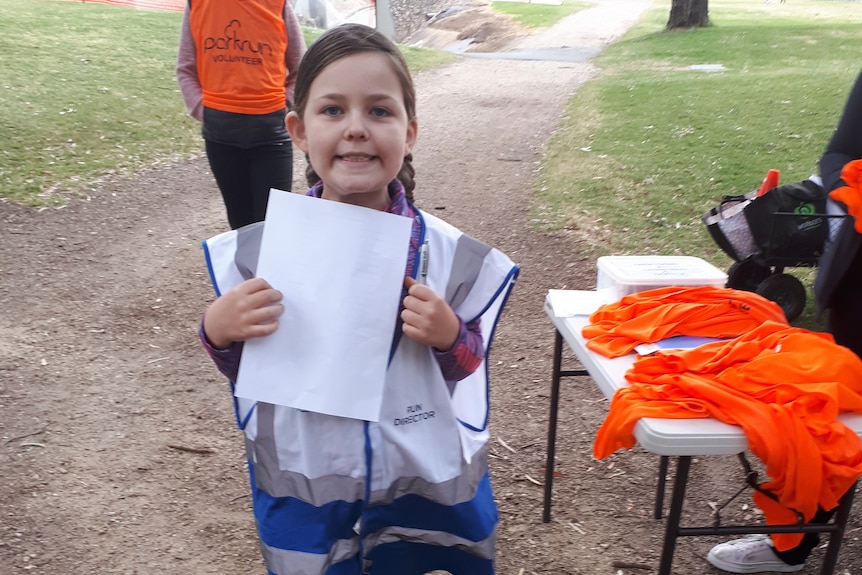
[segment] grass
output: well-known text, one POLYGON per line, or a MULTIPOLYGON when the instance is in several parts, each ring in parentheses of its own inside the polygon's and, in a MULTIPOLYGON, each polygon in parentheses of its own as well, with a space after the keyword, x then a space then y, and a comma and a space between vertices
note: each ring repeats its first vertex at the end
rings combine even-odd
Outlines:
MULTIPOLYGON (((193 157, 203 153, 199 123, 188 116, 174 75, 181 14, 54 0, 0 0, 4 23, 0 47, 0 128, 5 138, 0 158, 0 198, 30 205, 61 205, 72 195, 84 196, 103 176, 129 174, 146 167, 193 157)), ((404 48, 405 57, 414 73, 455 59, 453 54, 417 48, 404 48)), ((320 30, 303 30, 308 43, 320 35, 320 30)))
MULTIPOLYGON (((700 217, 725 196, 754 190, 771 167, 780 170, 782 182, 798 181, 818 172, 817 163, 839 118, 851 86, 859 70, 858 54, 862 51, 862 3, 798 0, 784 4, 753 3, 748 0, 711 0, 709 28, 666 33, 667 5, 655 3, 625 37, 592 61, 602 71, 570 100, 561 126, 549 144, 540 175, 535 184, 534 222, 547 229, 569 229, 594 256, 609 254, 680 254, 700 256, 725 270, 733 262, 711 239, 700 217), (724 71, 708 72, 691 69, 696 64, 722 65, 724 71)), ((788 270, 810 286, 813 269, 788 270)), ((812 326, 819 325, 810 306, 798 322, 812 326)))
MULTIPOLYGON (((535 189, 534 220, 541 229, 566 229, 581 239, 587 256, 636 253, 698 255, 725 269, 733 262, 712 242, 699 218, 725 195, 753 190, 770 168, 780 169, 783 182, 797 181, 817 172, 817 161, 836 123, 859 66, 858 55, 862 50, 862 2, 807 0, 768 4, 746 0, 710 0, 710 27, 688 31, 665 32, 668 5, 656 2, 624 38, 592 60, 601 72, 577 92, 549 146, 535 189), (725 71, 705 72, 689 68, 698 64, 721 64, 725 71)), ((202 154, 198 123, 187 116, 173 73, 181 15, 54 0, 0 0, 5 26, 0 41, 0 123, 5 139, 0 162, 0 198, 35 205, 64 204, 70 194, 85 194, 99 178, 202 154)), ((403 49, 414 73, 455 58, 451 54, 414 48, 403 49)), ((494 2, 538 13, 551 9, 578 9, 574 1, 566 0, 561 7, 494 2)), ((809 285, 815 270, 801 269, 792 272, 809 285)), ((799 321, 815 324, 810 307, 799 321)), ((320 31, 305 30, 307 41, 314 40, 320 31)), ((558 11, 544 26, 565 15, 558 11)))
POLYGON ((543 28, 548 27, 565 17, 589 6, 592 3, 573 0, 563 0, 560 5, 533 3, 509 0, 511 1, 494 1, 490 4, 494 10, 510 16, 520 24, 528 28, 543 28))
POLYGON ((75 188, 94 177, 114 173, 126 173, 161 161, 188 156, 200 147, 196 123, 186 116, 174 76, 180 15, 80 3, 24 0, 0 0, 4 17, 4 34, 0 36, 0 53, 4 54, 0 68, 0 125, 7 136, 0 173, 0 195, 11 200, 36 204, 56 204, 64 201, 59 192, 75 188))

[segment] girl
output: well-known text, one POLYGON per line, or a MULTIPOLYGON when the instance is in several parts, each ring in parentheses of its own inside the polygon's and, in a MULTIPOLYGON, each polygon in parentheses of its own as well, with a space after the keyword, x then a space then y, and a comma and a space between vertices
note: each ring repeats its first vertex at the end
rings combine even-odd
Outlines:
MULTIPOLYGON (((288 114, 287 125, 293 140, 309 159, 307 195, 402 215, 413 220, 408 260, 391 356, 384 383, 380 422, 361 421, 235 398, 238 423, 245 433, 256 521, 268 573, 280 575, 420 575, 442 569, 456 575, 493 575, 497 513, 489 481, 487 459, 488 388, 486 359, 495 324, 519 271, 509 258, 412 205, 413 173, 410 154, 417 135, 414 88, 405 62, 395 45, 371 28, 350 23, 325 32, 308 50, 297 75, 295 110, 288 114), (427 275, 419 271, 420 246, 428 246, 427 275)), ((252 278, 261 224, 254 224, 204 242, 218 298, 204 313, 200 338, 222 372, 234 382, 243 341, 292 327, 277 322, 284 309, 282 295, 262 278, 252 278)))

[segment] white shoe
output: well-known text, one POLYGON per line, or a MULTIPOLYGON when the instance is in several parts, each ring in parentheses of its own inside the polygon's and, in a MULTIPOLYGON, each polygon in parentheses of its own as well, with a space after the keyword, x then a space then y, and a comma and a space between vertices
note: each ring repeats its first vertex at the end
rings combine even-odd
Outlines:
POLYGON ((717 545, 710 550, 707 556, 707 561, 714 566, 728 572, 741 574, 767 572, 791 573, 801 570, 805 564, 791 565, 781 560, 776 554, 770 536, 765 534, 752 534, 740 539, 733 540, 717 545))

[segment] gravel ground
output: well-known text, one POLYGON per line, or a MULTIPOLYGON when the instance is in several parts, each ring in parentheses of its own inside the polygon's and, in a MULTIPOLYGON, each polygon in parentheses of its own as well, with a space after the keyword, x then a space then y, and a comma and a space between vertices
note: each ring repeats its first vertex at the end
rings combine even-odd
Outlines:
MULTIPOLYGON (((224 211, 205 160, 199 159, 100 184, 87 201, 76 201, 61 209, 38 210, 0 202, 0 303, 5 312, 0 322, 0 470, 0 574, 262 574, 250 508, 241 435, 235 428, 228 389, 196 342, 196 324, 211 295, 199 241, 225 229, 224 211)), ((566 385, 561 401, 554 517, 548 525, 541 522, 542 490, 553 330, 541 309, 548 288, 591 288, 595 280, 595 265, 573 236, 536 233, 529 224, 530 183, 568 98, 597 71, 589 63, 464 56, 449 66, 418 75, 420 136, 415 150, 419 205, 509 254, 524 269, 497 332, 492 358, 492 474, 501 512, 498 571, 501 575, 645 574, 657 568, 664 523, 651 518, 658 458, 635 448, 598 462, 591 457, 592 438, 608 407, 587 377, 566 385)), ((596 6, 574 15, 542 34, 507 42, 504 49, 528 51, 569 47, 596 51, 620 36, 649 4, 648 0, 599 0, 596 6)), ((713 490, 737 484, 743 475, 733 459, 709 458, 693 464, 691 515, 708 512, 713 490)), ((714 540, 681 541, 674 573, 716 573, 702 558, 714 540)), ((851 531, 839 562, 838 574, 859 573, 858 527, 851 516, 851 531)), ((727 514, 753 517, 745 496, 727 514)), ((816 561, 801 573, 817 573, 816 561)))

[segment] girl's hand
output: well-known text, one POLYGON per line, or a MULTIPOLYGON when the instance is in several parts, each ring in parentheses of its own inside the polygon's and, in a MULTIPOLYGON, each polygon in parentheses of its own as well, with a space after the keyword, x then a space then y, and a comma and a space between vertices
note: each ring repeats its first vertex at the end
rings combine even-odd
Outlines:
POLYGON ((415 341, 435 348, 440 351, 447 351, 454 345, 459 333, 460 321, 447 302, 428 286, 420 284, 415 280, 406 276, 404 284, 408 291, 408 295, 403 300, 404 310, 400 313, 403 321, 403 333, 415 341))
POLYGON ((275 332, 278 326, 277 318, 283 313, 284 307, 280 302, 283 294, 273 288, 262 278, 254 278, 245 281, 215 300, 208 308, 205 313, 203 322, 205 335, 210 344, 217 349, 225 349, 235 342, 244 341, 251 338, 265 336, 275 332))

